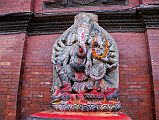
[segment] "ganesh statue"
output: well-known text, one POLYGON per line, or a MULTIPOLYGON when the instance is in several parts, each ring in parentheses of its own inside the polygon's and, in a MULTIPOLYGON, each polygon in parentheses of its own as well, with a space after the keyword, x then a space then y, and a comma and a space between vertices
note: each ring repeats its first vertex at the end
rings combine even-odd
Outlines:
POLYGON ((121 104, 118 99, 119 85, 119 69, 118 71, 119 63, 119 58, 118 49, 115 41, 108 32, 98 25, 98 16, 94 14, 90 13, 81 13, 75 16, 74 24, 63 33, 55 42, 53 46, 52 54, 53 72, 53 79, 51 89, 52 94, 51 103, 52 107, 54 111, 61 111, 84 112, 93 112, 97 111, 104 112, 118 112, 121 108, 121 104))

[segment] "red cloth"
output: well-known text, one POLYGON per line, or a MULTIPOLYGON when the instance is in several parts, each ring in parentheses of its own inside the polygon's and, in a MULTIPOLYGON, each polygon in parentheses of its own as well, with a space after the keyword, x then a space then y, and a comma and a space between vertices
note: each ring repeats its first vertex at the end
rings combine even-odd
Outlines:
POLYGON ((131 120, 127 115, 121 112, 115 113, 98 112, 56 112, 46 111, 44 112, 36 113, 30 116, 33 116, 31 117, 47 118, 54 118, 69 119, 87 120, 131 120))

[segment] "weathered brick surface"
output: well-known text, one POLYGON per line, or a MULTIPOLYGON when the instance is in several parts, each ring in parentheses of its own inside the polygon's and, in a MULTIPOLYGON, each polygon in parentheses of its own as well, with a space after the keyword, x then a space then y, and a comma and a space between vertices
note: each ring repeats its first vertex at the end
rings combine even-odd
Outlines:
POLYGON ((142 4, 151 4, 156 3, 154 2, 158 0, 156 0, 142 0, 142 4))
POLYGON ((157 4, 159 3, 159 1, 158 0, 154 0, 154 3, 157 4))
POLYGON ((12 13, 21 12, 28 12, 32 11, 33 7, 34 7, 33 4, 33 0, 0 0, 0 14, 12 13))
POLYGON ((150 55, 150 60, 152 68, 152 81, 154 93, 154 98, 155 100, 154 99, 155 104, 154 102, 155 107, 156 119, 159 120, 159 53, 158 55, 159 49, 159 29, 148 29, 145 34, 146 34, 149 47, 150 55))
POLYGON ((0 120, 15 120, 16 115, 17 103, 17 98, 18 88, 20 76, 21 61, 22 59, 23 49, 25 38, 26 35, 23 32, 22 34, 10 35, 0 35, 0 120))
POLYGON ((151 92, 151 88, 148 64, 148 60, 146 42, 145 38, 143 33, 114 33, 112 34, 116 41, 119 49, 120 61, 120 73, 120 99, 122 103, 123 108, 123 112, 127 113, 129 116, 135 120, 152 120, 152 105, 151 92))
POLYGON ((28 46, 26 51, 25 62, 22 86, 22 94, 20 100, 21 98, 21 114, 20 112, 21 118, 23 118, 33 113, 39 112, 41 111, 50 109, 50 96, 51 98, 50 89, 52 77, 52 68, 51 57, 52 47, 53 43, 55 40, 59 35, 41 35, 39 36, 32 36, 28 38, 27 44, 28 46))

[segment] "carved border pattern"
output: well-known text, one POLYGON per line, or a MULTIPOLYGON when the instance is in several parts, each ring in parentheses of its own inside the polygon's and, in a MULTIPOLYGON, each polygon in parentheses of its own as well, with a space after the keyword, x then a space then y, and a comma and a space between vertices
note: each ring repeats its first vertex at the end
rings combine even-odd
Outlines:
POLYGON ((43 2, 44 6, 44 9, 50 9, 59 8, 63 7, 61 8, 74 7, 89 6, 95 6, 99 5, 97 6, 113 5, 125 5, 127 0, 53 0, 51 1, 47 0, 49 1, 45 1, 43 2))
MULTIPOLYGON (((15 13, 3 15, 0 16, 0 34, 4 34, 17 33, 25 32, 30 35, 41 34, 45 34, 62 33, 73 24, 74 16, 78 13, 66 13, 60 14, 62 13, 52 14, 38 14, 30 12, 26 13, 15 13)), ((100 26, 101 26, 109 32, 143 32, 148 28, 159 28, 159 5, 151 5, 147 6, 143 6, 137 7, 134 9, 123 10, 117 11, 101 11, 103 12, 94 11, 93 13, 97 14, 99 18, 99 22, 100 26)))

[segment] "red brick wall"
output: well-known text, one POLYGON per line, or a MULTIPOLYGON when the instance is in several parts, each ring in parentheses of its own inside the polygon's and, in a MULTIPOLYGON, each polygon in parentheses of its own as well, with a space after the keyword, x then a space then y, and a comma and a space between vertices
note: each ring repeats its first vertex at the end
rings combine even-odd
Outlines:
MULTIPOLYGON (((0 114, 1 114, 0 119, 9 120, 14 120, 16 116, 17 102, 19 102, 18 111, 20 118, 24 118, 24 117, 37 112, 49 109, 51 108, 49 104, 50 100, 50 94, 49 90, 52 77, 52 71, 51 54, 52 46, 55 40, 60 35, 47 35, 31 36, 26 39, 26 34, 17 34, 15 35, 1 35, 0 49, 1 65, 0 71, 1 75, 0 85, 1 95, 0 93, 1 98, 0 107, 2 108, 0 114), (19 93, 19 97, 18 101, 17 101, 18 87, 22 89, 19 93), (22 56, 23 55, 23 65, 21 68, 22 56), (22 69, 21 76, 20 75, 20 69, 22 69), (19 84, 19 80, 21 80, 21 84, 19 84), (25 46, 23 45, 25 40, 25 46), (23 48, 25 49, 23 54, 23 48)), ((122 103, 123 107, 123 111, 136 120, 142 120, 140 119, 148 120, 152 120, 152 103, 151 94, 152 96, 150 77, 149 73, 148 62, 147 43, 145 39, 144 33, 114 33, 110 34, 115 38, 119 49, 120 57, 120 99, 122 103)), ((156 42, 153 42, 158 34, 155 32, 150 30, 147 32, 149 35, 148 39, 152 41, 151 49, 157 49, 154 44, 157 46, 156 42), (156 33, 155 35, 151 35, 152 33, 156 33)), ((158 72, 153 73, 157 83, 158 72)), ((156 82, 156 101, 158 98, 158 90, 156 82)), ((152 52, 151 54, 154 55, 153 59, 157 60, 156 54, 152 52)), ((157 71, 156 66, 152 67, 157 71)))
MULTIPOLYGON (((140 119, 148 120, 152 120, 152 109, 151 88, 149 72, 148 63, 147 47, 145 38, 144 37, 144 33, 112 33, 112 35, 115 39, 119 48, 120 56, 120 97, 123 107, 123 111, 136 120, 142 120, 140 119)), ((22 79, 22 89, 20 99, 21 103, 20 108, 20 114, 21 118, 40 111, 51 109, 49 104, 50 100, 50 95, 51 95, 49 91, 50 85, 52 78, 52 73, 51 52, 53 43, 59 35, 41 35, 37 36, 33 36, 29 37, 25 45, 27 46, 26 49, 25 60, 24 73, 22 79)))
POLYGON ((150 61, 152 69, 152 74, 151 72, 152 78, 152 82, 154 93, 154 103, 155 109, 156 119, 159 120, 159 29, 147 29, 146 33, 145 33, 147 37, 148 44, 150 56, 150 61))
POLYGON ((34 0, 0 0, 0 14, 14 13, 19 12, 28 12, 33 11, 34 5, 34 0))
POLYGON ((0 120, 15 120, 17 107, 17 101, 18 89, 20 77, 21 64, 23 52, 24 42, 26 38, 26 35, 23 33, 19 34, 9 35, 0 35, 0 120))
POLYGON ((156 0, 142 0, 142 4, 151 4, 155 3, 156 0))
POLYGON ((123 108, 123 112, 127 113, 129 116, 135 120, 152 120, 152 104, 151 93, 152 93, 151 89, 151 85, 149 71, 148 59, 147 48, 147 44, 143 33, 114 33, 112 34, 116 41, 119 49, 120 67, 119 66, 120 74, 120 99, 122 103, 123 108))
MULTIPOLYGON (((1 56, 0 69, 1 78, 0 82, 1 84, 0 92, 1 100, 0 104, 1 110, 0 115, 1 113, 0 119, 9 120, 14 120, 16 116, 16 111, 21 119, 33 113, 49 109, 51 108, 49 104, 50 100, 50 94, 49 90, 52 77, 52 71, 51 54, 52 46, 55 40, 60 35, 40 35, 27 37, 27 40, 25 34, 15 34, 13 35, 1 35, 0 40, 0 58, 1 56), (18 87, 21 88, 18 95, 18 87), (22 60, 23 61, 22 68, 21 65, 22 60), (17 102, 17 94, 19 98, 17 102)), ((153 85, 152 85, 150 80, 149 59, 148 46, 150 49, 151 59, 156 61, 152 62, 153 78, 155 84, 154 91, 155 89, 156 110, 156 114, 158 110, 158 81, 158 60, 158 56, 155 55, 158 49, 157 37, 159 31, 155 30, 149 30, 147 31, 149 43, 147 46, 147 41, 145 37, 144 33, 110 33, 115 39, 117 43, 119 49, 120 57, 120 99, 122 103, 123 107, 123 111, 136 120, 151 120, 153 116, 152 93, 153 93, 152 89, 153 85)))
POLYGON ((27 43, 26 54, 24 62, 25 62, 24 72, 23 77, 21 97, 20 99, 21 103, 20 110, 21 108, 20 114, 21 118, 22 118, 29 115, 33 113, 39 112, 45 110, 51 109, 50 106, 50 96, 51 98, 50 89, 50 85, 52 78, 52 68, 51 57, 52 47, 53 43, 55 40, 59 35, 40 35, 38 36, 33 36, 29 37, 26 43, 27 43))

